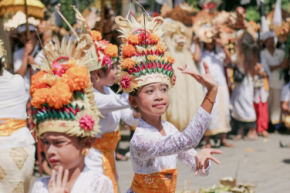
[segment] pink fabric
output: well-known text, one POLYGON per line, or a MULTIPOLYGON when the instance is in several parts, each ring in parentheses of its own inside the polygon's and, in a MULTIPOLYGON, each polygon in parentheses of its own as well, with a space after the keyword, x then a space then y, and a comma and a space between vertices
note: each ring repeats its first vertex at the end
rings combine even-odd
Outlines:
POLYGON ((268 130, 268 124, 269 120, 268 113, 268 106, 267 102, 263 103, 261 102, 261 98, 259 103, 254 103, 254 106, 257 118, 257 132, 260 133, 268 130))

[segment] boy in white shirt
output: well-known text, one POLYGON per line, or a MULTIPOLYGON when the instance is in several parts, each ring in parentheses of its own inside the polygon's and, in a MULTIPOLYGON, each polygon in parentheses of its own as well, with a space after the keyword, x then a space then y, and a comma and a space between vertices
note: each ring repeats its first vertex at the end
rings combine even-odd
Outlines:
POLYGON ((287 68, 287 59, 284 58, 284 51, 279 49, 275 48, 274 38, 275 36, 274 32, 270 31, 269 32, 265 32, 262 36, 262 40, 263 40, 266 47, 261 53, 261 56, 266 62, 269 66, 271 73, 270 77, 269 78, 269 88, 270 86, 269 95, 268 105, 269 111, 269 115, 270 121, 273 125, 277 125, 282 122, 281 121, 281 110, 280 103, 278 99, 280 98, 281 91, 285 83, 284 82, 284 78, 280 76, 280 71, 287 68))

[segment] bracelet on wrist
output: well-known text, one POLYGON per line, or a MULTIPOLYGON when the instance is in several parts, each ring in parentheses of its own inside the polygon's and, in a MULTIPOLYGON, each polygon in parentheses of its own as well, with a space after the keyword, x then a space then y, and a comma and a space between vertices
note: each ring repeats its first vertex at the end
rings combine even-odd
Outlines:
POLYGON ((208 95, 207 93, 206 96, 205 96, 207 100, 210 100, 208 101, 212 103, 212 104, 216 103, 216 100, 212 100, 208 95))

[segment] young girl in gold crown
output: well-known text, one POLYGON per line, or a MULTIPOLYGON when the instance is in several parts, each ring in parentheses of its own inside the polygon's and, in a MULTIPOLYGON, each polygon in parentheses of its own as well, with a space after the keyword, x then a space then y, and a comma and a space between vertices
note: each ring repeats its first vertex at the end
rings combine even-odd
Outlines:
POLYGON ((87 24, 84 22, 85 20, 78 11, 74 8, 76 12, 76 17, 82 27, 82 34, 86 34, 89 38, 88 40, 92 43, 92 47, 90 49, 90 54, 92 57, 97 56, 97 60, 91 62, 92 64, 90 69, 91 81, 93 84, 94 99, 102 115, 100 119, 101 133, 98 134, 89 154, 86 156, 85 163, 89 169, 106 175, 111 179, 114 187, 114 192, 118 193, 117 174, 117 170, 115 158, 115 152, 120 136, 118 128, 121 119, 128 124, 132 126, 137 126, 139 115, 130 109, 130 106, 127 93, 120 95, 113 92, 110 88, 116 81, 116 76, 117 68, 116 64, 118 55, 118 46, 111 44, 102 38, 101 33, 97 31, 88 29, 87 24))
POLYGON ((169 104, 168 89, 175 84, 176 79, 172 66, 175 60, 171 57, 166 55, 164 46, 161 38, 162 32, 160 26, 164 19, 160 17, 150 18, 141 17, 141 24, 136 21, 133 17, 127 19, 117 16, 115 22, 119 25, 123 40, 121 62, 121 71, 118 78, 120 86, 124 92, 130 93, 129 100, 133 108, 139 111, 141 115, 138 126, 130 143, 130 150, 132 163, 135 174, 129 193, 136 192, 140 193, 147 192, 162 192, 171 193, 175 192, 177 179, 177 171, 176 167, 177 159, 188 165, 193 172, 197 175, 207 175, 210 167, 210 159, 218 163, 220 162, 210 154, 216 153, 220 154, 222 151, 207 149, 196 152, 194 149, 198 144, 204 133, 207 126, 211 119, 210 114, 214 104, 217 93, 217 84, 210 73, 206 63, 204 66, 206 74, 202 76, 195 73, 190 69, 186 67, 180 69, 184 74, 188 74, 192 76, 200 83, 206 87, 208 91, 199 109, 185 130, 181 133, 171 124, 165 121, 161 121, 161 115, 164 114, 169 104))
MULTIPOLYGON (((90 45, 82 41, 78 42, 78 47, 70 40, 67 44, 64 38, 61 47, 58 41, 54 46, 51 42, 44 49, 44 54, 46 58, 38 73, 32 77, 32 81, 30 93, 32 97, 33 115, 33 120, 35 127, 36 136, 42 140, 45 146, 46 156, 53 170, 51 177, 44 177, 35 182, 31 193, 63 193, 67 192, 76 193, 84 192, 93 193, 102 193, 106 192, 113 193, 113 186, 111 180, 104 175, 91 170, 85 166, 85 157, 89 152, 94 142, 94 138, 99 132, 99 119, 100 113, 95 104, 92 85, 88 69, 90 68, 89 63, 91 56, 86 54, 90 45)), ((81 38, 85 39, 85 36, 81 38)))

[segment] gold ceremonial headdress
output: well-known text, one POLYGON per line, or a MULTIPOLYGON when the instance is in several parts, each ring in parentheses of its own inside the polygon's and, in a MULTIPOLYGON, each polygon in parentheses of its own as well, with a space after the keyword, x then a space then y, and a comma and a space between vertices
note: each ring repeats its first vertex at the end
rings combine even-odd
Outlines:
POLYGON ((161 37, 163 33, 163 31, 160 26, 163 22, 163 17, 157 17, 151 18, 142 16, 140 24, 133 16, 125 18, 119 16, 114 19, 119 26, 123 43, 122 48, 122 52, 120 57, 121 61, 121 71, 118 76, 119 85, 121 90, 128 93, 133 91, 144 85, 155 82, 159 82, 167 84, 170 87, 174 85, 176 78, 172 66, 174 62, 174 59, 166 54, 165 50, 165 46, 161 37))
POLYGON ((35 125, 34 130, 36 132, 36 136, 40 136, 46 132, 56 132, 65 133, 70 135, 83 137, 90 136, 95 137, 99 131, 99 117, 101 115, 95 103, 92 84, 90 81, 90 77, 88 69, 88 64, 91 60, 91 56, 85 53, 88 51, 86 50, 92 46, 88 44, 80 44, 77 45, 70 39, 67 43, 64 37, 61 43, 61 45, 57 39, 55 45, 51 42, 46 45, 43 50, 45 57, 42 66, 34 65, 41 70, 33 76, 32 75, 30 92, 32 99, 31 103, 33 111, 33 121, 35 125))
POLYGON ((89 26, 87 25, 86 21, 81 14, 75 7, 76 6, 72 6, 76 13, 76 18, 81 28, 81 34, 84 35, 88 35, 89 38, 83 39, 80 40, 80 43, 85 42, 91 42, 93 43, 92 47, 88 50, 88 53, 93 57, 98 59, 90 62, 94 64, 92 64, 88 65, 90 66, 89 71, 92 71, 103 68, 107 68, 117 61, 118 53, 118 48, 117 46, 110 43, 107 40, 103 39, 102 41, 102 36, 100 32, 94 30, 90 30, 89 26))

